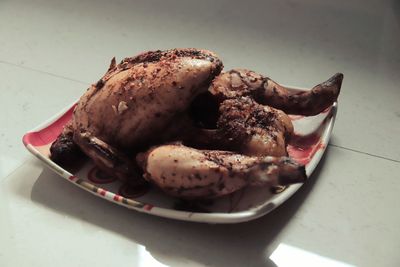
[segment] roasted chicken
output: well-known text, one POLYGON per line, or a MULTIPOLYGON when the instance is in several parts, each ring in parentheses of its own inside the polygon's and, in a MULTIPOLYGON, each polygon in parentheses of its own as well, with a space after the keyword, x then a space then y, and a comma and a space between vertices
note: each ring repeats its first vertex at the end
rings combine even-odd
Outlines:
POLYGON ((306 177, 304 168, 287 157, 286 144, 293 132, 293 125, 286 113, 308 115, 316 115, 331 105, 338 97, 343 75, 338 74, 309 91, 295 92, 278 84, 270 79, 249 70, 237 69, 220 74, 223 68, 222 61, 211 51, 193 49, 175 49, 164 51, 154 51, 143 53, 135 57, 124 59, 119 65, 113 59, 107 72, 99 81, 91 86, 78 102, 71 120, 51 147, 51 158, 62 165, 82 152, 93 160, 96 165, 107 173, 134 184, 144 182, 143 177, 169 194, 182 198, 211 198, 229 194, 249 185, 283 185, 304 181, 306 177))

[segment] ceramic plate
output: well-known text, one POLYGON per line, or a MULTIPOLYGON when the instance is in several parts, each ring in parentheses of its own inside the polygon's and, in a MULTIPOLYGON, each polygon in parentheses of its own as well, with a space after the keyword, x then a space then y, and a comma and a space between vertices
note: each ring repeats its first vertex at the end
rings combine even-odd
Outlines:
MULTIPOLYGON (((76 170, 67 170, 53 162, 49 157, 49 147, 59 134, 64 126, 71 118, 75 103, 47 122, 24 135, 23 142, 27 149, 48 167, 73 184, 90 193, 119 205, 141 212, 163 217, 187 221, 210 223, 237 223, 251 220, 263 216, 277 207, 293 195, 303 184, 290 185, 278 193, 272 193, 270 189, 248 187, 231 195, 214 200, 188 204, 180 200, 166 195, 156 188, 152 188, 132 191, 128 186, 114 179, 103 174, 89 161, 82 163, 81 167, 76 170)), ((329 141, 337 110, 337 102, 320 114, 312 117, 296 116, 291 116, 294 126, 295 134, 288 146, 289 155, 300 163, 306 165, 306 172, 309 177, 319 162, 329 141)))

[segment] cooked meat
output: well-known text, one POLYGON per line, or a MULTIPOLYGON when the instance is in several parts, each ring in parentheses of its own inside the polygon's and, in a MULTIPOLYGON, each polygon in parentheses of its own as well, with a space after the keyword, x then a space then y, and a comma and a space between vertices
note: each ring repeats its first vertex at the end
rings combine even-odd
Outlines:
POLYGON ((135 169, 127 159, 123 151, 132 151, 160 141, 163 137, 163 130, 169 128, 166 132, 170 133, 174 119, 188 108, 192 100, 200 93, 206 91, 212 79, 219 74, 222 68, 222 63, 215 54, 207 50, 185 49, 172 49, 174 50, 147 52, 132 58, 127 58, 117 65, 113 59, 107 72, 97 83, 92 85, 80 99, 74 111, 72 122, 67 131, 63 132, 53 144, 51 150, 51 157, 61 163, 63 159, 69 159, 68 154, 77 146, 101 168, 109 173, 113 173, 122 179, 129 179, 138 175, 129 170, 135 169))
POLYGON ((229 194, 249 185, 263 186, 268 185, 273 186, 278 184, 283 185, 300 182, 304 182, 306 178, 304 166, 300 166, 290 159, 286 157, 252 157, 225 151, 209 150, 199 150, 178 144, 171 144, 156 147, 143 154, 139 154, 137 158, 145 173, 145 179, 155 184, 164 191, 171 195, 186 199, 201 198, 212 198, 229 194))
POLYGON ((215 124, 215 129, 206 129, 197 127, 194 123, 191 126, 188 122, 181 137, 185 144, 196 148, 205 149, 211 149, 235 151, 246 155, 255 156, 286 156, 286 141, 291 135, 293 131, 293 126, 289 117, 283 111, 266 106, 261 105, 248 97, 239 97, 225 100, 219 105, 219 109, 215 124))
POLYGON ((80 158, 82 158, 83 154, 78 145, 74 143, 73 138, 73 133, 74 133, 71 121, 65 125, 62 132, 59 136, 53 143, 50 148, 51 157, 54 162, 61 164, 68 164, 72 163, 76 161, 80 158))
POLYGON ((84 131, 109 144, 121 148, 128 149, 144 143, 151 143, 160 133, 163 129, 171 123, 174 116, 186 110, 195 96, 202 92, 206 91, 210 81, 221 71, 222 63, 212 52, 192 49, 182 50, 175 49, 164 52, 159 51, 146 53, 133 58, 127 59, 117 66, 111 65, 109 70, 101 80, 90 88, 81 98, 74 112, 73 127, 75 131, 84 131))
POLYGON ((328 80, 316 86, 310 90, 302 91, 295 91, 280 85, 269 78, 263 76, 252 71, 244 69, 234 69, 222 74, 215 79, 210 87, 209 91, 218 98, 220 102, 226 99, 231 99, 246 96, 251 97, 261 104, 267 105, 281 110, 289 114, 296 114, 309 116, 318 114, 330 106, 336 101, 339 94, 343 78, 343 74, 339 73, 336 74, 328 80))
POLYGON ((230 140, 233 148, 237 148, 238 151, 246 155, 259 156, 286 156, 286 137, 289 137, 293 131, 293 126, 289 117, 282 111, 266 106, 258 104, 253 100, 247 97, 239 97, 241 98, 230 99, 223 101, 220 106, 220 116, 217 123, 219 131, 225 140, 230 140))
POLYGON ((169 194, 182 198, 212 198, 229 194, 249 185, 272 186, 303 182, 306 178, 305 169, 287 157, 286 144, 293 132, 293 125, 286 113, 307 115, 316 115, 331 105, 337 99, 344 75, 339 74, 307 91, 295 91, 282 86, 268 78, 249 70, 237 69, 221 74, 223 64, 216 54, 207 50, 187 49, 173 49, 164 51, 150 51, 124 60, 119 64, 113 59, 105 75, 88 89, 78 102, 71 121, 50 148, 51 158, 58 163, 65 164, 82 152, 92 159, 97 166, 107 173, 134 184, 141 184, 143 177, 169 194), (172 141, 181 141, 185 144, 165 144, 172 141), (138 154, 135 161, 135 155, 140 151, 148 151, 138 154))

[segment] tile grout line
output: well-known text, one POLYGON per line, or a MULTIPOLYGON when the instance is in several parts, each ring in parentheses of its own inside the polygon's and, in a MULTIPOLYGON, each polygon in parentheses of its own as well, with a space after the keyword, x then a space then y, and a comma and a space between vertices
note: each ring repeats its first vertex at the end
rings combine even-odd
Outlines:
POLYGON ((55 77, 60 78, 71 81, 83 84, 87 85, 91 83, 89 83, 74 79, 64 76, 40 70, 24 66, 19 65, 14 63, 8 62, 1 60, 0 59, 0 63, 7 65, 9 65, 27 70, 28 70, 55 77))
MULTIPOLYGON (((28 70, 40 73, 59 78, 87 85, 90 84, 82 81, 73 79, 68 77, 40 70, 24 66, 23 66, 13 63, 0 60, 0 63, 7 65, 9 65, 28 70)), ((397 160, 377 155, 350 148, 348 148, 341 146, 329 143, 329 146, 339 148, 357 153, 366 155, 386 160, 398 163, 400 163, 400 160, 397 160)))
POLYGON ((382 159, 398 163, 400 163, 400 160, 397 160, 381 156, 373 154, 366 152, 365 152, 350 148, 348 148, 341 146, 329 143, 328 145, 334 147, 339 148, 350 151, 357 153, 366 155, 382 159))

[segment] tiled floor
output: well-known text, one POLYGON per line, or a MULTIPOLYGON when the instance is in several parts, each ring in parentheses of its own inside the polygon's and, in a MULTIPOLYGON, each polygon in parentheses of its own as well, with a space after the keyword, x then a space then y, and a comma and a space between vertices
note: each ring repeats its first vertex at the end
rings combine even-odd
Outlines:
POLYGON ((275 266, 269 258, 279 244, 287 244, 344 263, 362 266, 399 266, 400 258, 397 252, 400 245, 400 216, 396 206, 400 199, 400 52, 400 4, 396 1, 354 1, 326 2, 313 0, 299 1, 142 1, 60 1, 39 0, 35 1, 0 1, 0 103, 2 110, 0 117, 0 191, 0 266, 43 266, 56 264, 64 266, 112 266, 118 265, 146 266, 150 263, 178 266, 275 266), (312 181, 279 209, 256 221, 237 225, 217 226, 178 222, 142 215, 99 200, 71 186, 44 168, 25 151, 21 143, 22 134, 45 120, 80 96, 91 82, 96 81, 105 70, 110 59, 134 55, 143 50, 172 48, 173 47, 201 47, 216 51, 224 59, 225 68, 242 67, 259 71, 282 83, 305 87, 311 87, 339 71, 345 74, 333 136, 325 157, 312 181))

